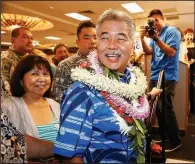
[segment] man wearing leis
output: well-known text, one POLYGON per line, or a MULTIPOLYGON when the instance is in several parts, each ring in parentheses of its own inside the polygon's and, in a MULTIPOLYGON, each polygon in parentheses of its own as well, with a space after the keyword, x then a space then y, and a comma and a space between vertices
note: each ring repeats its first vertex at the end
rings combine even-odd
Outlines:
MULTIPOLYGON (((143 73, 136 67, 128 67, 128 62, 134 46, 133 43, 135 35, 135 26, 129 15, 121 11, 115 10, 107 10, 98 18, 96 30, 98 42, 97 47, 97 51, 93 51, 88 57, 88 62, 81 63, 79 67, 72 69, 71 77, 75 82, 64 94, 61 105, 61 110, 60 127, 54 148, 54 153, 65 157, 76 163, 125 163, 134 162, 145 163, 144 152, 146 128, 143 120, 149 115, 149 104, 144 93, 147 87, 146 79, 143 73)), ((152 96, 155 93, 151 91, 152 96)))

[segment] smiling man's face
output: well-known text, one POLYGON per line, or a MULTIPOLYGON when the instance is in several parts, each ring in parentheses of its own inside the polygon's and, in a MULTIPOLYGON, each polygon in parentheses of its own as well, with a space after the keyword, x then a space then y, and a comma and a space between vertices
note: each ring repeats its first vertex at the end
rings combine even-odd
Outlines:
POLYGON ((104 21, 100 26, 98 30, 98 35, 97 52, 99 60, 108 68, 111 70, 115 70, 119 72, 124 73, 124 71, 130 58, 130 56, 133 51, 133 41, 130 37, 129 31, 130 31, 129 27, 125 22, 121 21, 104 21))

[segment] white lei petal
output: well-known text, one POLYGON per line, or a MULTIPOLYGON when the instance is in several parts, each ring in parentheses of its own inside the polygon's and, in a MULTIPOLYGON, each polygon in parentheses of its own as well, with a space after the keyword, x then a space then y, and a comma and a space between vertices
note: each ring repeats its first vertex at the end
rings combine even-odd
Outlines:
POLYGON ((73 81, 77 81, 77 80, 89 86, 101 91, 105 91, 116 96, 120 96, 125 98, 129 100, 132 100, 137 101, 138 97, 143 95, 144 94, 147 87, 147 84, 146 79, 142 72, 137 68, 131 69, 132 72, 137 72, 135 73, 137 76, 136 83, 128 83, 130 84, 122 83, 120 82, 115 79, 111 79, 108 77, 106 77, 102 74, 95 74, 85 69, 83 69, 76 67, 76 68, 71 70, 71 77, 73 81))
POLYGON ((119 115, 115 110, 112 110, 114 114, 113 114, 116 118, 117 122, 118 121, 117 125, 118 123, 121 133, 122 134, 127 135, 130 130, 131 130, 132 126, 128 126, 128 125, 124 119, 120 116, 119 115))

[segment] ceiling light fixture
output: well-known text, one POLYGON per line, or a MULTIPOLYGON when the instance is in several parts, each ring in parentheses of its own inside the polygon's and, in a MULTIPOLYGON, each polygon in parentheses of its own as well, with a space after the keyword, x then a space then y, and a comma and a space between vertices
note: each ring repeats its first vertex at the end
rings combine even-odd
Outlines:
POLYGON ((136 37, 140 36, 140 33, 138 32, 136 32, 136 37))
POLYGON ((11 43, 9 42, 1 42, 1 45, 11 45, 11 43))
POLYGON ((37 46, 40 45, 39 41, 35 40, 33 40, 33 44, 32 42, 33 46, 37 46))
POLYGON ((81 21, 87 20, 91 20, 91 18, 85 16, 77 13, 66 13, 68 14, 64 14, 67 16, 81 21))
POLYGON ((45 37, 45 39, 56 40, 60 40, 62 38, 50 36, 46 36, 48 37, 45 37))
POLYGON ((4 30, 11 30, 15 28, 23 26, 24 27, 28 28, 32 31, 37 31, 49 29, 53 27, 53 25, 52 23, 48 21, 37 17, 33 17, 24 15, 14 14, 2 13, 1 16, 1 28, 4 30))
POLYGON ((135 13, 144 12, 144 10, 136 3, 135 2, 131 3, 121 4, 121 6, 125 8, 125 9, 131 13, 135 13))

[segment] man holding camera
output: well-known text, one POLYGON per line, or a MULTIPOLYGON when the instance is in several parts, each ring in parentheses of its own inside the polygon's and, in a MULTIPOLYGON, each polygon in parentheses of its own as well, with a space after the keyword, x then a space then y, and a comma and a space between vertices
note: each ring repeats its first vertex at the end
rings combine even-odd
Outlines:
POLYGON ((149 84, 150 89, 156 86, 160 70, 164 70, 165 74, 165 103, 167 104, 162 104, 161 99, 159 102, 156 110, 161 138, 162 138, 162 125, 164 124, 165 135, 170 142, 170 144, 165 146, 165 152, 170 152, 175 150, 182 146, 180 137, 179 133, 179 129, 177 121, 173 107, 173 100, 176 83, 178 81, 179 69, 179 51, 181 36, 177 28, 165 25, 163 15, 161 11, 157 9, 153 9, 149 14, 148 26, 141 28, 140 33, 142 46, 144 51, 146 55, 152 55, 151 66, 150 86, 149 84), (166 105, 165 114, 165 121, 164 123, 161 121, 162 115, 162 105, 166 105), (146 37, 150 38, 149 46, 144 39, 146 37))

